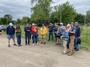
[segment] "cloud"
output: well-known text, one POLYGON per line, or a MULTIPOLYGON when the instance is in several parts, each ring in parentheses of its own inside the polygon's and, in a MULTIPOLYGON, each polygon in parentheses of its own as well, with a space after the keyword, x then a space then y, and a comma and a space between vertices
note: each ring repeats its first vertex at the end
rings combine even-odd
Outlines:
MULTIPOLYGON (((32 0, 0 0, 0 17, 2 17, 6 14, 11 14, 13 17, 13 19, 22 18, 23 16, 27 16, 30 17, 31 15, 31 9, 30 9, 32 6, 30 1, 32 0)), ((53 0, 54 3, 52 3, 52 7, 53 6, 64 3, 68 1, 71 3, 69 4, 72 4, 75 8, 78 13, 80 13, 85 14, 88 9, 90 8, 90 3, 89 5, 90 1, 90 0, 53 0)))

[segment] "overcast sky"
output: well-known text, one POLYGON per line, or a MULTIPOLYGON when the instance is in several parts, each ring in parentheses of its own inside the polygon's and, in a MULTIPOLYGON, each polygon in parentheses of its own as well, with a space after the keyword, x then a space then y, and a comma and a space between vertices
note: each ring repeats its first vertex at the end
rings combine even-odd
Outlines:
MULTIPOLYGON (((22 18, 23 16, 27 16, 30 17, 31 15, 30 7, 31 9, 32 5, 30 4, 31 2, 30 1, 32 0, 0 0, 0 17, 2 17, 6 14, 11 14, 13 17, 13 19, 22 18)), ((90 0, 52 0, 55 2, 51 5, 54 6, 60 4, 62 4, 66 2, 67 1, 71 2, 69 3, 72 4, 75 8, 78 13, 80 13, 85 14, 88 9, 89 11, 90 7, 90 0)))

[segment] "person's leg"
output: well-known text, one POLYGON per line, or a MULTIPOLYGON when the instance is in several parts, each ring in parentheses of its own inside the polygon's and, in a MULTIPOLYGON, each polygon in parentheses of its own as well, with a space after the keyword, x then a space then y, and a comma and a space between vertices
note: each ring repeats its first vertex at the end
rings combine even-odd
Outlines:
POLYGON ((51 32, 52 42, 53 40, 53 32, 51 32))
POLYGON ((27 45, 27 34, 25 34, 25 45, 27 45))
POLYGON ((74 46, 75 50, 78 51, 79 50, 79 46, 77 42, 78 42, 78 37, 75 37, 74 46))
POLYGON ((8 43, 8 47, 10 47, 10 39, 11 39, 10 35, 7 35, 8 43))
POLYGON ((74 54, 74 41, 75 37, 74 36, 70 36, 70 42, 69 47, 69 51, 68 55, 70 56, 74 54))
POLYGON ((38 44, 38 36, 39 35, 35 34, 35 43, 38 44))
POLYGON ((41 39, 41 44, 43 44, 43 35, 40 36, 42 36, 41 39))
POLYGON ((45 45, 46 43, 46 35, 43 35, 43 41, 45 45))
POLYGON ((48 41, 50 41, 51 32, 49 32, 49 37, 48 41))
POLYGON ((33 33, 32 38, 32 42, 34 46, 35 39, 35 35, 33 33))
POLYGON ((13 41, 14 46, 17 46, 15 42, 15 36, 13 35, 11 35, 11 37, 13 41))
POLYGON ((21 35, 19 35, 18 38, 18 43, 20 47, 21 45, 21 35))
POLYGON ((16 36, 18 45, 19 45, 19 36, 16 36))
POLYGON ((30 36, 29 34, 27 38, 28 40, 28 45, 30 45, 30 36))
POLYGON ((68 41, 63 41, 63 46, 64 48, 63 53, 65 54, 67 51, 67 46, 66 48, 67 42, 68 41))

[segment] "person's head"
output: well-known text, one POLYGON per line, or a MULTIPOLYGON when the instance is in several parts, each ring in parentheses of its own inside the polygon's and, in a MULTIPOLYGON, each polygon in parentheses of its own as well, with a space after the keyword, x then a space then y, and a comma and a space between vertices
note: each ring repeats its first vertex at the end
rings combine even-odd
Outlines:
POLYGON ((70 24, 67 24, 67 28, 71 27, 70 26, 70 24))
POLYGON ((58 28, 59 27, 62 25, 58 24, 58 28))
POLYGON ((46 27, 44 26, 46 25, 42 24, 42 28, 46 27))
POLYGON ((54 24, 50 23, 50 27, 51 26, 54 24))
POLYGON ((70 25, 73 26, 74 26, 74 22, 71 22, 70 25))
POLYGON ((32 22, 32 26, 35 26, 37 24, 33 23, 32 22))
POLYGON ((63 23, 60 23, 61 26, 63 26, 63 23))
POLYGON ((75 22, 75 26, 78 26, 80 24, 77 22, 75 22))
POLYGON ((29 23, 26 23, 27 28, 29 25, 29 23))
POLYGON ((9 26, 13 26, 13 24, 11 23, 9 23, 9 26))
POLYGON ((70 28, 70 24, 67 24, 67 26, 65 26, 65 30, 66 30, 70 28))

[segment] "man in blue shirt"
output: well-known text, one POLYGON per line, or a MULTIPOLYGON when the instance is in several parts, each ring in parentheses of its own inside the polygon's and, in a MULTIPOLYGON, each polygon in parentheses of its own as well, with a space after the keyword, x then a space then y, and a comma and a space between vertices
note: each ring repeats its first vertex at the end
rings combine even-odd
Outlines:
POLYGON ((53 29, 54 27, 52 23, 50 23, 49 27, 48 25, 49 36, 48 40, 49 42, 52 36, 52 42, 53 40, 53 29))
POLYGON ((75 30, 76 28, 75 33, 75 41, 74 45, 75 51, 79 51, 79 46, 78 41, 80 37, 80 32, 81 34, 80 28, 78 22, 75 22, 75 30))
POLYGON ((26 23, 26 25, 24 29, 25 35, 25 44, 28 45, 26 44, 30 45, 31 32, 31 27, 29 23, 26 23))
POLYGON ((13 39, 14 46, 18 46, 15 44, 15 35, 14 37, 15 32, 15 28, 14 28, 12 23, 9 23, 9 25, 6 30, 6 32, 8 40, 8 47, 10 47, 10 40, 13 39))

